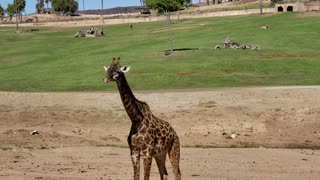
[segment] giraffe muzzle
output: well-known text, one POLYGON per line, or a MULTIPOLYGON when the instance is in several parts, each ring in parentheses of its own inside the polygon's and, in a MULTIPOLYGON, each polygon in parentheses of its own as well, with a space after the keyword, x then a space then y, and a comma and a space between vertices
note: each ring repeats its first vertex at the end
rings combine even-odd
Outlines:
POLYGON ((110 80, 108 78, 104 78, 103 81, 104 83, 108 83, 110 80))

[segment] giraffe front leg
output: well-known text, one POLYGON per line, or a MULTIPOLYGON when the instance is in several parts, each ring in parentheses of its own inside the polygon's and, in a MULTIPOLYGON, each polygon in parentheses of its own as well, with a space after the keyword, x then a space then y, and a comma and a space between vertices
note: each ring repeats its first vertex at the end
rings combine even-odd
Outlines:
POLYGON ((134 180, 139 180, 140 172, 140 152, 138 151, 132 151, 131 154, 132 163, 134 172, 134 180))
POLYGON ((144 160, 144 180, 149 180, 150 176, 152 162, 152 158, 151 156, 148 156, 143 158, 144 160))

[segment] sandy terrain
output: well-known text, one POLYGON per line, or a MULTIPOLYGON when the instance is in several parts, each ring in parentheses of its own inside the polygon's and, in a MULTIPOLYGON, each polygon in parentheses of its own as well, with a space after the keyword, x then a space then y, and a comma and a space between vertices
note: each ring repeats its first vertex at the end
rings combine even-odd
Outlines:
MULTIPOLYGON (((309 87, 283 87, 223 88, 186 91, 157 91, 135 92, 138 99, 146 101, 157 116, 170 122, 180 136, 182 148, 181 167, 184 179, 302 179, 320 179, 320 110, 319 85, 309 87)), ((120 98, 117 92, 67 93, 28 93, 0 92, 0 163, 0 179, 132 179, 132 168, 126 140, 131 124, 121 103, 120 98), (30 135, 35 129, 39 134, 30 135)), ((152 179, 160 179, 154 162, 152 172, 152 179)), ((171 165, 167 161, 168 172, 172 178, 171 165)))

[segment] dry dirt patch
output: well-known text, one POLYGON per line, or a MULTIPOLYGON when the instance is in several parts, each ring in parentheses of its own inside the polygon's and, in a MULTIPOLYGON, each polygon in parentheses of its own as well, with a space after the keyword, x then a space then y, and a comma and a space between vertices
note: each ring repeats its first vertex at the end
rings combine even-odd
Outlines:
MULTIPOLYGON (((319 163, 319 150, 265 149, 266 148, 300 148, 319 149, 320 139, 320 87, 316 86, 308 87, 223 88, 194 90, 189 91, 153 92, 155 91, 136 92, 137 98, 147 102, 154 113, 159 117, 170 122, 180 136, 182 148, 182 168, 185 179, 211 179, 215 177, 222 179, 273 179, 316 179, 320 178, 319 163), (210 147, 262 147, 264 148, 236 149, 206 148, 210 147)), ((126 141, 131 124, 123 108, 118 92, 94 93, 28 93, 0 92, 0 162, 0 179, 100 179, 128 179, 132 175, 130 159, 126 141), (35 129, 39 134, 30 135, 35 129)), ((151 177, 157 179, 158 175, 155 166, 151 177)))
MULTIPOLYGON (((180 135, 183 146, 207 145, 221 147, 235 146, 240 147, 255 147, 312 148, 320 148, 320 100, 318 96, 320 87, 293 87, 271 88, 241 88, 219 89, 179 92, 140 92, 135 95, 140 99, 146 101, 157 116, 170 122, 176 129, 180 135), (232 139, 227 138, 233 133, 237 137, 232 139)), ((118 92, 112 93, 18 93, 0 92, 0 120, 1 146, 15 147, 24 145, 49 148, 59 146, 82 145, 92 145, 117 144, 126 145, 126 139, 131 124, 124 110, 118 92), (37 138, 29 136, 28 132, 37 130, 41 132, 37 138), (114 138, 120 139, 114 143, 114 138), (77 128, 79 132, 73 132, 77 128)))
MULTIPOLYGON (((291 179, 296 180, 307 179, 314 180, 319 179, 320 175, 319 169, 320 161, 320 155, 319 151, 309 150, 268 149, 261 148, 259 149, 203 149, 183 148, 181 152, 182 156, 181 161, 181 168, 183 179, 190 180, 204 180, 221 179, 225 180, 230 179, 275 179, 284 180, 291 179)), ((131 179, 133 175, 129 154, 129 150, 124 148, 92 147, 70 147, 45 150, 38 150, 0 151, 0 159, 2 163, 0 165, 0 179, 12 180, 23 179, 76 180, 82 179, 91 180, 97 179, 126 180, 131 179)), ((157 171, 156 163, 153 163, 151 174, 151 179, 159 179, 159 175, 157 171)), ((168 167, 169 178, 173 180, 173 175, 169 161, 167 167, 168 167)))

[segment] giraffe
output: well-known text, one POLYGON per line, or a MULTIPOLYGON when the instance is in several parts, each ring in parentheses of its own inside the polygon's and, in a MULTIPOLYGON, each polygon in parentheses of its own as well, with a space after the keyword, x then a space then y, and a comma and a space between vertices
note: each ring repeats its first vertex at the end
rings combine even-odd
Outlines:
POLYGON ((123 105, 132 123, 129 135, 127 140, 129 145, 134 174, 134 180, 139 180, 140 176, 140 157, 143 157, 144 171, 144 180, 149 180, 152 161, 153 157, 155 159, 160 175, 160 180, 168 180, 168 175, 165 164, 167 153, 171 162, 174 175, 176 180, 181 180, 181 174, 179 166, 180 156, 180 145, 178 135, 169 123, 156 117, 151 111, 149 105, 146 103, 137 99, 134 95, 126 79, 124 74, 130 70, 130 66, 125 66, 121 67, 120 63, 120 59, 118 56, 117 63, 114 57, 110 66, 104 66, 106 73, 104 80, 104 84, 112 81, 116 82, 123 105))

